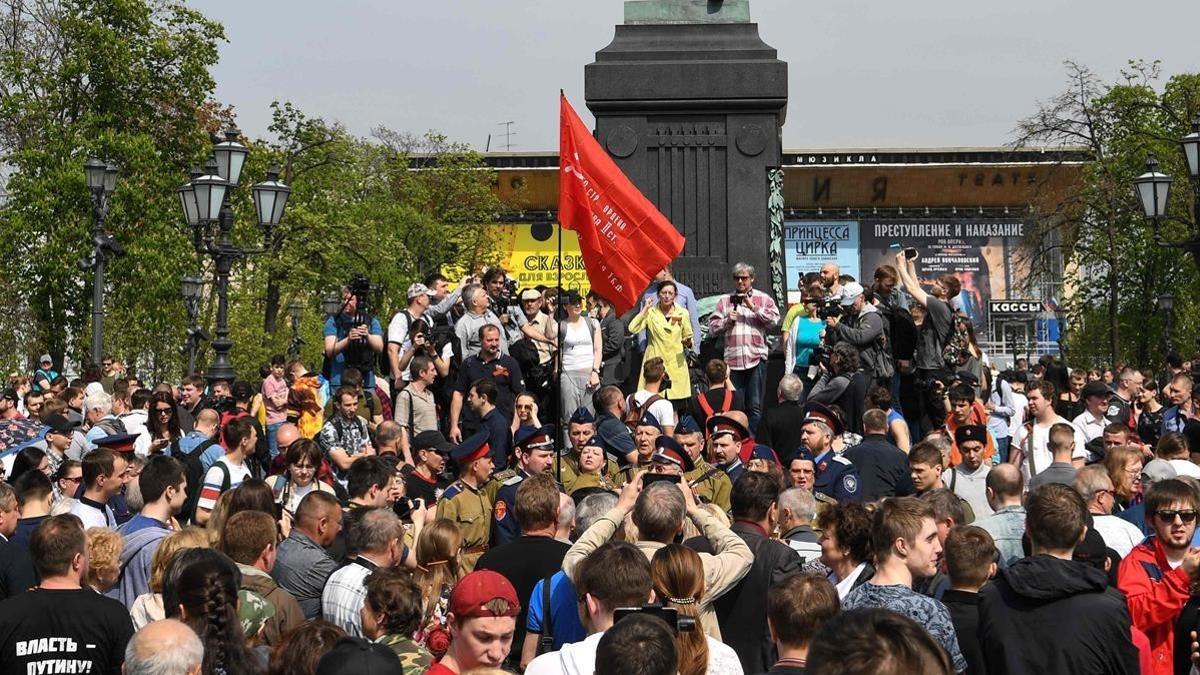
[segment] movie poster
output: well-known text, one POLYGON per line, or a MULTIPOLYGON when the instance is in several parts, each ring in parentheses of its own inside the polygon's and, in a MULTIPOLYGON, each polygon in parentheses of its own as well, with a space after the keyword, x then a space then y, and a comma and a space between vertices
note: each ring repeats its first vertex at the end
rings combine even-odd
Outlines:
POLYGON ((861 220, 859 234, 861 242, 861 278, 870 284, 876 267, 885 264, 896 265, 896 253, 905 248, 917 248, 916 270, 922 284, 928 291, 937 275, 955 273, 962 285, 961 299, 964 311, 971 317, 979 340, 989 339, 988 303, 992 299, 1019 297, 1011 280, 1025 278, 1026 273, 1013 269, 1013 258, 1027 229, 1025 221, 1015 220, 882 220, 861 220))
POLYGON ((798 282, 807 273, 818 272, 823 264, 830 261, 836 262, 843 274, 856 274, 859 267, 859 223, 855 221, 815 220, 789 220, 784 222, 783 249, 787 302, 790 306, 802 300, 798 282))

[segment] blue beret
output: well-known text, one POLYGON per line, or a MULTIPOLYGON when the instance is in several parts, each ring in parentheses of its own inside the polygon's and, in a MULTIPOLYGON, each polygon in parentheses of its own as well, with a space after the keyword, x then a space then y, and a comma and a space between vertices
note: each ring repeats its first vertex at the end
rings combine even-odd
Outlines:
POLYGON ((645 411, 637 423, 637 427, 650 426, 657 428, 661 434, 663 430, 661 424, 657 417, 648 411, 645 411))
POLYGON ((676 434, 692 434, 701 432, 701 428, 694 418, 690 414, 681 416, 677 425, 674 430, 676 434))
POLYGON ((595 417, 589 409, 585 407, 580 407, 573 413, 569 420, 569 423, 574 424, 595 424, 595 417))

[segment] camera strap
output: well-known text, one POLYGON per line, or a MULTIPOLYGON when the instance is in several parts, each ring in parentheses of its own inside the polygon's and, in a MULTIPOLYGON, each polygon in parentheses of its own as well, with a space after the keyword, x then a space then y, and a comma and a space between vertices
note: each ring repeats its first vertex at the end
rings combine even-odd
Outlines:
POLYGON ((540 655, 552 651, 554 642, 552 622, 551 601, 551 582, 553 577, 553 573, 543 579, 542 600, 542 618, 540 635, 538 643, 537 654, 540 655))

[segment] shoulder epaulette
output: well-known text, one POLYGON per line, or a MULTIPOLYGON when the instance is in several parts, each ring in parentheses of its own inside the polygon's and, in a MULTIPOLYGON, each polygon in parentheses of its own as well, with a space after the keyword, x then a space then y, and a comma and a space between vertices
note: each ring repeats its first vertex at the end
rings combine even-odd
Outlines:
POLYGON ((503 479, 502 485, 507 486, 519 484, 524 478, 514 472, 514 474, 506 479, 503 479))
POLYGON ((450 499, 462 492, 463 486, 457 481, 456 481, 444 490, 441 499, 446 500, 450 499))
POLYGON ((852 462, 841 455, 835 455, 832 459, 832 461, 841 463, 847 465, 853 465, 852 462))

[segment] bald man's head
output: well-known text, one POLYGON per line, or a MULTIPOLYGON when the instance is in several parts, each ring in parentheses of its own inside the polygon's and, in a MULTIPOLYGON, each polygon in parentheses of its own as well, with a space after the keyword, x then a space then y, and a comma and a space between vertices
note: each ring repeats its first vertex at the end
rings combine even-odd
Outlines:
POLYGON ((1001 463, 991 469, 986 478, 986 486, 998 499, 1020 499, 1023 491, 1023 476, 1018 468, 1011 464, 1001 463))
POLYGON ((280 453, 285 452, 288 447, 301 438, 300 432, 297 426, 291 423, 284 423, 276 430, 276 440, 280 453))
POLYGON ((219 414, 214 410, 210 408, 205 408, 200 411, 196 417, 195 424, 196 429, 209 436, 214 434, 219 424, 219 414))
POLYGON ((724 413, 725 416, 735 420, 740 423, 744 427, 749 428, 749 423, 747 415, 744 412, 736 410, 732 410, 724 413))
POLYGON ((200 674, 203 657, 203 645, 194 631, 182 622, 174 619, 166 619, 148 624, 134 634, 126 646, 124 670, 125 675, 196 675, 200 674))

